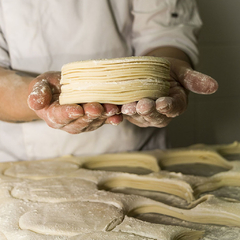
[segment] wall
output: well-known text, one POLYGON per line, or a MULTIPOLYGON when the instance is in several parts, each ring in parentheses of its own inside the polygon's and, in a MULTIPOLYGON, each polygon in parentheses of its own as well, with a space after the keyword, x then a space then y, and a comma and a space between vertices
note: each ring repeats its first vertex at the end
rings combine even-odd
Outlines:
POLYGON ((172 121, 168 129, 169 135, 171 141, 172 147, 182 147, 197 143, 215 144, 230 143, 236 140, 240 141, 240 25, 240 16, 239 12, 240 8, 240 0, 197 0, 201 17, 204 23, 199 40, 200 62, 197 70, 207 74, 216 79, 219 83, 219 89, 217 93, 209 96, 201 96, 194 94, 190 94, 189 107, 186 113, 172 121))

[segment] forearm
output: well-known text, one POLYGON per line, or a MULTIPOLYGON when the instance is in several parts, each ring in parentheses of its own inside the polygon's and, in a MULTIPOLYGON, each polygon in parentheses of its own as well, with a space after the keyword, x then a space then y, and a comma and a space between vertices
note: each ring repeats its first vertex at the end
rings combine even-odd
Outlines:
POLYGON ((164 57, 168 57, 178 59, 183 61, 191 65, 192 67, 192 63, 190 59, 187 54, 183 51, 177 48, 168 46, 170 47, 165 46, 167 47, 160 47, 153 50, 147 54, 146 54, 147 56, 164 57))
POLYGON ((31 121, 38 118, 34 111, 29 108, 27 103, 28 93, 28 87, 30 82, 32 81, 33 77, 21 75, 14 71, 8 70, 0 67, 0 120, 10 122, 22 122, 31 121))

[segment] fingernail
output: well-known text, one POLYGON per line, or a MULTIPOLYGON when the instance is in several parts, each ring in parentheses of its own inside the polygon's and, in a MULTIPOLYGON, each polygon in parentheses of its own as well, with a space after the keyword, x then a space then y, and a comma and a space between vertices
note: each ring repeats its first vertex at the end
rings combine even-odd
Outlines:
POLYGON ((168 98, 162 97, 164 98, 159 98, 156 102, 157 109, 161 111, 165 110, 165 111, 169 110, 172 104, 172 101, 168 98))
POLYGON ((110 111, 105 113, 104 115, 108 117, 112 116, 116 114, 117 114, 117 113, 116 109, 114 109, 110 110, 110 111))
POLYGON ((128 115, 131 116, 135 114, 136 114, 136 110, 132 110, 131 108, 125 108, 122 110, 122 114, 128 115))
POLYGON ((120 124, 121 123, 116 123, 112 121, 110 121, 110 124, 114 126, 116 126, 120 124))
POLYGON ((136 108, 138 114, 139 113, 143 115, 149 114, 151 112, 155 109, 155 104, 154 100, 146 98, 140 100, 139 101, 136 108))
POLYGON ((122 113, 126 115, 131 115, 129 116, 136 114, 136 108, 134 108, 131 106, 126 106, 122 108, 122 113))
POLYGON ((164 103, 164 104, 158 107, 158 109, 162 110, 166 110, 170 108, 168 107, 170 107, 168 103, 164 103))

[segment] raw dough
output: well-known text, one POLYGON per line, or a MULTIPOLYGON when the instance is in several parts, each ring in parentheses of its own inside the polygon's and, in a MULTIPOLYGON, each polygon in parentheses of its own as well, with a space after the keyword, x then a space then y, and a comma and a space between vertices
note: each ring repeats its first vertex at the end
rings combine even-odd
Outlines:
POLYGON ((4 234, 0 232, 0 240, 7 240, 7 238, 3 235, 4 234))
POLYGON ((82 200, 83 196, 89 196, 92 194, 96 193, 97 188, 95 183, 81 179, 75 178, 66 178, 62 177, 60 178, 56 178, 44 179, 36 181, 25 181, 16 185, 11 191, 11 195, 16 198, 28 201, 29 200, 35 202, 55 203, 60 202, 69 202, 82 200))
POLYGON ((221 155, 230 160, 235 160, 240 159, 240 142, 236 141, 230 144, 223 144, 213 145, 197 144, 190 146, 190 148, 195 149, 206 149, 213 150, 217 152, 221 155))
MULTIPOLYGON (((194 200, 193 191, 190 185, 182 180, 178 179, 172 179, 165 175, 165 176, 158 175, 158 177, 150 176, 139 176, 134 174, 130 174, 118 173, 120 174, 99 175, 95 183, 90 180, 85 180, 78 178, 65 177, 57 178, 44 179, 36 181, 24 181, 17 184, 10 192, 13 197, 25 200, 45 202, 62 202, 84 200, 88 197, 90 199, 91 194, 97 193, 97 188, 110 190, 119 187, 145 190, 158 192, 162 192, 175 195, 185 200, 190 203, 194 200)), ((79 177, 83 178, 84 172, 79 173, 79 177)), ((93 172, 88 171, 84 173, 95 175, 93 172)))
POLYGON ((174 207, 166 207, 166 205, 161 203, 148 202, 148 203, 140 202, 136 202, 134 208, 130 209, 129 216, 135 216, 140 214, 149 213, 157 213, 162 214, 183 220, 192 222, 208 224, 212 224, 223 225, 227 226, 240 227, 240 202, 225 199, 225 200, 219 199, 212 195, 206 195, 201 198, 197 200, 189 205, 188 209, 181 209, 174 207))
POLYGON ((172 179, 167 176, 161 176, 161 174, 158 175, 158 177, 143 176, 131 175, 122 174, 122 175, 110 177, 110 178, 104 181, 101 181, 99 185, 101 188, 109 190, 109 189, 120 188, 128 188, 146 190, 151 191, 162 192, 175 195, 185 200, 189 203, 193 201, 194 200, 193 191, 190 185, 187 183, 178 179, 172 179))
POLYGON ((96 156, 88 157, 87 157, 82 165, 82 167, 89 169, 101 168, 108 167, 122 167, 120 166, 131 168, 142 168, 147 169, 154 172, 158 172, 160 170, 157 159, 156 157, 151 155, 151 154, 138 153, 134 152, 136 153, 131 153, 109 154, 104 154, 96 156))
POLYGON ((170 71, 169 62, 164 59, 155 57, 141 56, 143 57, 132 57, 111 59, 83 61, 66 64, 62 68, 61 86, 60 104, 69 104, 76 103, 97 102, 102 103, 123 104, 133 102, 145 98, 157 99, 157 98, 168 95, 170 84, 169 85, 170 71))
POLYGON ((143 222, 137 219, 131 218, 126 216, 122 224, 118 225, 113 231, 127 232, 143 236, 161 240, 167 240, 171 239, 176 240, 185 240, 202 239, 202 237, 204 233, 204 231, 192 231, 189 229, 183 228, 176 226, 168 225, 154 224, 146 222, 143 222))
POLYGON ((30 211, 27 212, 20 217, 19 222, 19 227, 23 230, 29 230, 38 233, 43 234, 47 234, 56 236, 60 235, 65 236, 73 236, 78 234, 83 233, 94 231, 108 231, 112 230, 115 226, 122 222, 124 216, 122 210, 110 205, 104 203, 84 202, 66 202, 68 203, 48 204, 39 204, 39 206, 30 211))
POLYGON ((108 240, 155 240, 157 239, 149 238, 148 238, 130 233, 120 232, 93 232, 91 233, 87 233, 82 235, 76 236, 71 238, 71 240, 108 240))
POLYGON ((205 181, 203 181, 194 185, 193 184, 194 191, 194 195, 197 196, 198 196, 203 193, 213 191, 222 187, 229 186, 231 186, 240 187, 240 161, 232 161, 231 163, 232 165, 232 169, 226 172, 219 173, 209 178, 206 178, 205 181))
POLYGON ((81 168, 92 169, 99 168, 120 167, 124 167, 129 168, 136 169, 140 168, 155 172, 158 172, 160 169, 158 165, 158 161, 156 157, 150 154, 147 154, 134 152, 134 153, 105 154, 96 156, 86 157, 65 157, 40 161, 29 161, 17 163, 13 165, 9 165, 9 168, 5 169, 4 176, 8 176, 20 178, 39 179, 50 177, 54 177, 72 174, 76 171, 81 168), (47 161, 48 166, 47 170, 44 166, 46 166, 46 161, 47 161))
POLYGON ((229 162, 224 158, 216 152, 212 150, 198 149, 177 149, 175 150, 164 151, 159 151, 159 153, 156 152, 157 157, 159 161, 160 165, 164 167, 169 166, 181 164, 188 164, 199 163, 218 166, 227 169, 231 169, 232 167, 231 163, 229 162))
POLYGON ((181 162, 187 164, 193 157, 192 161, 203 161, 209 164, 225 166, 230 171, 221 173, 210 177, 203 177, 187 176, 180 173, 172 173, 158 170, 158 160, 161 166, 161 156, 166 156, 166 151, 157 151, 141 153, 103 155, 92 157, 69 157, 31 162, 0 163, 0 240, 13 240, 17 239, 32 240, 62 240, 93 239, 97 236, 102 240, 114 239, 119 240, 129 239, 138 240, 164 240, 176 239, 191 240, 200 239, 204 232, 192 231, 185 226, 194 226, 193 229, 200 229, 195 226, 202 226, 201 230, 207 230, 202 239, 213 240, 215 235, 220 240, 225 240, 227 235, 209 234, 209 229, 213 229, 217 233, 230 225, 230 236, 237 236, 230 239, 240 239, 240 203, 231 199, 220 199, 212 195, 207 195, 195 200, 192 194, 192 187, 206 183, 212 184, 212 180, 217 179, 223 184, 233 185, 234 179, 238 181, 239 169, 239 161, 228 162, 214 151, 206 148, 200 151, 196 149, 175 150, 167 151, 167 157, 172 152, 175 160, 171 163, 181 162), (115 188, 130 188, 135 189, 161 192, 172 194, 171 198, 177 195, 188 201, 188 205, 181 206, 165 204, 155 200, 135 194, 127 194, 111 192, 115 188), (122 165, 148 167, 153 173, 145 175, 140 175, 117 172, 96 171, 89 168, 112 166, 111 160, 116 164, 121 160, 121 156, 124 160, 122 165), (162 214, 183 220, 179 224, 185 227, 149 223, 132 218, 139 214, 143 215, 151 213, 162 214), (128 164, 127 157, 132 157, 129 165, 128 164), (178 151, 180 158, 176 159, 178 151), (183 156, 185 150, 186 161, 183 156), (149 168, 147 161, 151 163, 149 168), (188 152, 194 153, 189 155, 188 152))
MULTIPOLYGON (((94 184, 85 182, 75 178, 68 182, 68 178, 49 178, 42 180, 32 180, 26 179, 25 182, 21 182, 19 187, 17 185, 12 192, 16 198, 11 198, 11 196, 0 203, 0 230, 6 235, 8 240, 23 239, 61 240, 70 239, 78 239, 77 235, 85 233, 91 233, 101 231, 111 231, 121 224, 124 216, 128 210, 128 206, 132 206, 136 203, 149 200, 136 196, 131 196, 102 191, 97 191, 94 184), (68 188, 74 180, 77 180, 76 185, 66 191, 66 198, 64 199, 63 194, 64 188, 68 188), (75 191, 77 186, 80 191, 75 191), (86 188, 83 192, 80 189, 86 188), (36 196, 35 197, 35 193, 40 193, 36 196), (83 186, 78 186, 79 184, 83 184, 83 186)), ((202 232, 192 231, 186 228, 170 226, 166 226, 159 224, 153 225, 149 224, 152 230, 143 234, 145 235, 135 233, 137 227, 141 230, 141 224, 144 228, 145 223, 137 220, 137 224, 131 224, 131 228, 125 230, 130 234, 131 230, 141 238, 158 240, 167 239, 165 240, 175 239, 180 234, 193 236, 192 240, 200 239, 200 234, 202 237, 202 232)), ((120 231, 120 236, 116 240, 122 240, 122 235, 120 231)), ((101 239, 108 240, 108 233, 105 238, 101 239)), ((112 234, 115 236, 119 231, 115 230, 116 234, 112 234)), ((183 240, 190 239, 183 237, 183 240)), ((105 233, 102 233, 103 238, 105 233)))
POLYGON ((51 161, 45 162, 47 161, 27 161, 18 163, 12 166, 5 170, 4 175, 14 177, 23 178, 38 179, 64 175, 75 171, 79 169, 79 167, 77 164, 65 161, 60 160, 65 158, 59 158, 59 162, 58 159, 51 161), (48 167, 46 169, 46 163, 48 167))

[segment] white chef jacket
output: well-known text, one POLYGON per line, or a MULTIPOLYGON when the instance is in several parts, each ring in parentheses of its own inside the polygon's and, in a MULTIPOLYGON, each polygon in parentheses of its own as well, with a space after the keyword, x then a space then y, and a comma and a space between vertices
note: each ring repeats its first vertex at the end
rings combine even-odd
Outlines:
MULTIPOLYGON (((193 63, 197 64, 198 56, 196 45, 196 36, 201 26, 201 21, 199 17, 195 0, 44 0, 0 0, 0 66, 16 70, 31 72, 39 74, 48 71, 60 71, 63 64, 75 61, 93 59, 111 58, 145 54, 158 47, 165 46, 173 46, 183 50, 188 54, 193 63)), ((8 123, 0 121, 0 161, 32 160, 48 158, 71 154, 80 155, 98 154, 110 152, 130 151, 151 148, 165 148, 164 130, 155 128, 140 128, 126 121, 117 126, 105 125, 95 131, 73 135, 48 127, 44 121, 20 123, 8 123)))

